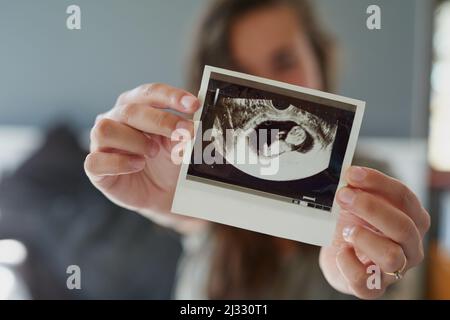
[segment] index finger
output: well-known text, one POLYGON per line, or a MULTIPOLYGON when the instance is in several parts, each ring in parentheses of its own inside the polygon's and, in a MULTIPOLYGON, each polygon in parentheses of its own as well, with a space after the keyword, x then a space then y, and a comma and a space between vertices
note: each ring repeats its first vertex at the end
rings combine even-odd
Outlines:
POLYGON ((397 208, 407 214, 415 223, 422 236, 428 229, 430 225, 430 218, 428 213, 422 206, 416 195, 407 187, 401 182, 378 171, 373 169, 353 166, 346 173, 346 179, 350 186, 364 190, 381 196, 397 208))
POLYGON ((194 113, 199 108, 200 103, 197 97, 184 90, 160 83, 152 83, 150 84, 145 84, 124 93, 118 98, 116 105, 132 104, 146 104, 152 107, 159 108, 168 108, 189 114, 194 113))

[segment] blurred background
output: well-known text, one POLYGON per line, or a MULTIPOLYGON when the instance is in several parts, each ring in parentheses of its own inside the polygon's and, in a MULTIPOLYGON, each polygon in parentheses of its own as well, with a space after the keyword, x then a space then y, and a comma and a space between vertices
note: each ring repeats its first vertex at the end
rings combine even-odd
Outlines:
MULTIPOLYGON (((179 236, 135 214, 114 206, 89 184, 82 167, 88 144, 88 133, 96 115, 110 109, 120 93, 144 83, 165 82, 175 86, 186 87, 184 76, 195 28, 207 0, 129 0, 76 0, 82 11, 82 30, 70 31, 66 28, 66 8, 74 2, 59 0, 0 0, 0 299, 95 298, 128 298, 159 299, 170 298, 181 246, 179 236), (83 273, 83 290, 66 290, 66 267, 79 264, 83 273)), ((315 0, 321 19, 338 41, 340 51, 338 94, 368 101, 357 152, 387 163, 391 174, 404 182, 416 192, 432 215, 432 229, 426 243, 427 257, 423 265, 407 275, 394 298, 450 298, 450 90, 450 2, 413 0, 315 0), (377 4, 381 7, 382 30, 367 30, 367 6, 377 4)))

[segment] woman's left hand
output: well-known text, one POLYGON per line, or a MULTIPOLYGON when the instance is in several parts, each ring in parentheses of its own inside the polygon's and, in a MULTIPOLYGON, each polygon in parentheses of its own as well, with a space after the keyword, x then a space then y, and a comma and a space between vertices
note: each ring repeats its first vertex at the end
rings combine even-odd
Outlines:
POLYGON ((321 249, 320 260, 320 265, 327 280, 334 288, 344 293, 351 294, 364 299, 373 299, 382 296, 388 286, 399 280, 392 274, 400 270, 402 275, 409 269, 420 264, 424 257, 424 253, 422 240, 430 225, 430 216, 413 192, 400 182, 377 171, 372 169, 357 167, 351 167, 346 173, 347 186, 337 192, 337 201, 341 208, 340 216, 337 225, 336 232, 332 245, 321 249), (372 274, 368 268, 375 264, 380 268, 381 282, 381 288, 375 289, 368 285, 368 279, 372 274))

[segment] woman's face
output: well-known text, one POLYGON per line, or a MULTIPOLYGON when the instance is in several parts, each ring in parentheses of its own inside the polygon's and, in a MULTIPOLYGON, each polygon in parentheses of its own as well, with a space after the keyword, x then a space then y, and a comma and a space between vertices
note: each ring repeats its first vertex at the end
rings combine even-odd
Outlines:
POLYGON ((320 75, 318 63, 311 46, 296 15, 288 6, 281 5, 279 6, 257 9, 244 15, 235 22, 231 30, 230 44, 233 57, 242 72, 310 88, 317 89, 322 89, 323 83, 320 75))

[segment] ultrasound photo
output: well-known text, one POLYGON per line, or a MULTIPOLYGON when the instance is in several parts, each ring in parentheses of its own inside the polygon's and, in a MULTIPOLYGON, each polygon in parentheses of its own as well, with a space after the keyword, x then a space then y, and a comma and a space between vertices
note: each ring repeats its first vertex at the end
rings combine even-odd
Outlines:
POLYGON ((291 104, 285 110, 269 99, 238 98, 222 97, 212 106, 213 126, 213 136, 217 149, 229 163, 235 162, 234 166, 245 173, 257 178, 275 181, 290 181, 310 177, 326 169, 329 165, 333 145, 337 130, 337 123, 335 119, 329 121, 291 104), (245 146, 246 142, 248 147, 246 151, 250 153, 249 158, 258 159, 258 163, 262 164, 275 159, 279 164, 277 172, 271 175, 263 175, 258 166, 247 163, 237 163, 234 156, 239 145, 245 146), (226 131, 235 133, 231 140, 226 138, 226 131))
POLYGON ((249 81, 212 73, 208 85, 201 117, 201 129, 197 134, 195 145, 197 149, 202 149, 202 156, 209 153, 217 161, 198 161, 193 152, 186 178, 214 185, 273 198, 282 201, 287 201, 293 204, 330 212, 339 182, 342 166, 354 119, 356 106, 307 95, 249 81))
POLYGON ((198 96, 202 107, 194 114, 195 137, 179 144, 185 148, 171 209, 173 213, 274 236, 320 246, 327 246, 332 242, 340 210, 339 205, 335 201, 335 195, 338 189, 346 185, 343 173, 351 164, 365 108, 365 102, 358 100, 211 66, 205 66, 198 96))

